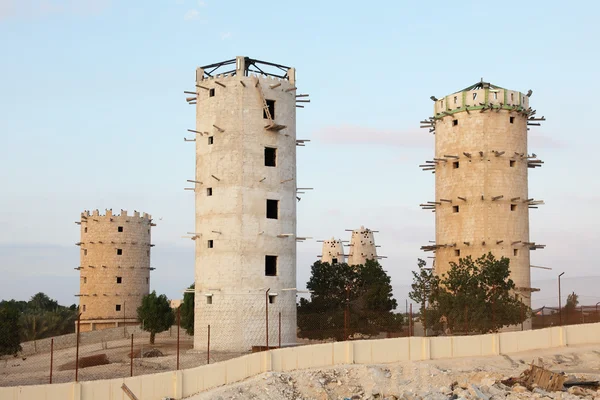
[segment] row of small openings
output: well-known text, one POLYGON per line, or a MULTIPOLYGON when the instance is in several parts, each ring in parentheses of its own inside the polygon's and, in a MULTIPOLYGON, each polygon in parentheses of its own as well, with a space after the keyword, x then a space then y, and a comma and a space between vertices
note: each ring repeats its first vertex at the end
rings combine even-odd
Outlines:
MULTIPOLYGON (((124 232, 124 227, 122 226, 118 226, 117 231, 121 233, 124 232)), ((88 227, 85 227, 84 229, 84 233, 87 233, 88 231, 88 227)), ((148 233, 150 233, 150 229, 148 229, 148 233)))
MULTIPOLYGON (((122 249, 116 249, 117 255, 122 255, 123 253, 122 249)), ((88 250, 87 249, 83 249, 84 255, 85 256, 87 256, 88 252, 88 250)), ((151 255, 150 254, 150 250, 147 250, 147 256, 151 255)))
MULTIPOLYGON (((460 249, 455 249, 454 251, 454 255, 458 257, 462 254, 461 253, 460 249)), ((519 252, 519 250, 517 249, 513 249, 513 256, 518 256, 519 252)))
MULTIPOLYGON (((453 119, 452 124, 453 126, 457 126, 459 123, 458 119, 453 119)), ((510 116, 509 118, 509 122, 512 124, 514 124, 515 118, 514 116, 510 116)))
MULTIPOLYGON (((209 305, 213 304, 213 298, 212 294, 210 295, 206 295, 206 304, 210 304, 209 305)), ((268 295, 268 300, 270 304, 274 304, 277 296, 275 295, 268 295)))
MULTIPOLYGON (((493 92, 492 91, 494 100, 497 100, 498 98, 498 92, 493 92)), ((454 104, 456 105, 458 102, 458 96, 454 96, 454 104)), ((473 93, 473 100, 476 100, 477 98, 478 93, 474 92, 476 93, 473 93)), ((514 102, 514 93, 511 93, 510 96, 511 98, 511 102, 514 102)), ((443 100, 440 100, 440 105, 442 109, 443 107, 443 100)), ((525 96, 523 96, 523 104, 525 101, 525 96)))
MULTIPOLYGON (((116 278, 116 282, 117 284, 121 284, 122 282, 122 277, 117 276, 116 278)), ((87 282, 87 277, 83 277, 83 283, 86 284, 87 282)), ((146 282, 148 285, 149 281, 149 279, 147 276, 146 278, 146 282)))
MULTIPOLYGON (((267 106, 272 119, 275 119, 275 100, 272 100, 266 99, 267 106)), ((215 95, 215 90, 216 89, 212 88, 208 91, 209 97, 214 97, 215 95)), ((268 119, 266 112, 266 110, 263 110, 263 117, 264 119, 268 119)))
MULTIPOLYGON (((453 169, 458 169, 460 167, 460 163, 459 161, 455 161, 451 163, 453 164, 452 165, 453 169)), ((509 160, 509 165, 510 167, 514 167, 516 163, 516 161, 514 160, 509 160)), ((469 162, 471 162, 470 159, 469 162)))
MULTIPOLYGON (((460 206, 456 205, 454 205, 453 207, 452 205, 453 213, 459 213, 460 211, 460 206)), ((510 204, 510 211, 516 211, 517 209, 517 205, 515 204, 510 204)))

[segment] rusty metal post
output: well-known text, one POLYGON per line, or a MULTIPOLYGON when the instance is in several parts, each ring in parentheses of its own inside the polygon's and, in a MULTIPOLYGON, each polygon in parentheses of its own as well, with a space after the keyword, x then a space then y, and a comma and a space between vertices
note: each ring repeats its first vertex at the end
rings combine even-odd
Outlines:
POLYGON ((344 312, 344 341, 348 340, 349 311, 349 293, 350 289, 348 286, 346 289, 346 302, 344 312))
POLYGON ((208 325, 208 333, 207 350, 207 364, 210 364, 210 325, 208 325))
POLYGON ((280 311, 278 317, 279 327, 278 331, 279 333, 278 341, 279 343, 279 347, 277 348, 281 348, 281 313, 280 311))
POLYGON ((582 324, 585 323, 584 318, 584 309, 582 304, 581 308, 582 322, 582 324))
POLYGON ((177 312, 177 353, 176 366, 176 370, 179 370, 180 352, 180 307, 178 307, 177 312))
POLYGON ((132 332, 131 337, 131 345, 130 362, 130 377, 134 376, 133 375, 133 350, 134 336, 132 332))
POLYGON ((270 290, 270 288, 266 290, 265 295, 265 302, 266 308, 265 306, 266 314, 266 349, 268 352, 269 348, 269 336, 268 317, 268 305, 269 301, 268 294, 270 290))
POLYGON ((80 319, 81 313, 78 314, 77 323, 76 344, 76 350, 75 371, 75 381, 78 382, 78 377, 79 357, 79 350, 80 330, 80 319))
POLYGON ((413 319, 412 306, 412 302, 410 305, 409 323, 409 337, 413 336, 413 319))
POLYGON ((427 337, 427 329, 426 312, 426 301, 424 301, 423 304, 423 320, 424 336, 427 337))
POLYGON ((465 305, 465 333, 467 336, 469 331, 468 318, 468 307, 469 306, 465 305))
POLYGON ((52 384, 53 372, 53 348, 54 338, 51 339, 50 359, 50 374, 49 383, 52 384))
POLYGON ((561 277, 564 273, 563 271, 562 273, 558 275, 558 285, 559 303, 559 323, 561 327, 562 325, 562 313, 561 294, 561 277))

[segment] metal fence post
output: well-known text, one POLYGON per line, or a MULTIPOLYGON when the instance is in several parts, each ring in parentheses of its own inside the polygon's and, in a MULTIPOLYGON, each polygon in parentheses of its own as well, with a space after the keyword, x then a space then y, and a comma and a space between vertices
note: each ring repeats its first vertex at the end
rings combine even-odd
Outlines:
POLYGON ((76 346, 76 350, 75 371, 75 381, 78 382, 78 377, 79 357, 79 351, 80 331, 80 319, 81 313, 78 314, 77 323, 76 346))
POLYGON ((210 364, 210 325, 208 325, 208 333, 207 350, 207 364, 210 364))
POLYGON ((132 378, 133 374, 133 349, 134 335, 132 332, 131 337, 131 345, 130 362, 130 375, 132 378))
POLYGON ((53 372, 53 348, 54 338, 51 339, 50 359, 50 374, 49 383, 52 384, 53 372))
POLYGON ((180 352, 180 307, 178 307, 177 312, 177 352, 176 365, 176 369, 179 370, 180 352))

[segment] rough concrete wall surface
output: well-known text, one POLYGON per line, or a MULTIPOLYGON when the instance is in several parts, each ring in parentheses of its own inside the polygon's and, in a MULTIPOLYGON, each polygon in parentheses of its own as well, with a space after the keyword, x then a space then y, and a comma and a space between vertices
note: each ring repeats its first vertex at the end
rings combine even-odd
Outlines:
POLYGON ((367 259, 377 259, 377 254, 373 231, 365 228, 362 225, 361 228, 352 231, 348 259, 348 265, 364 265, 367 259))
POLYGON ((321 262, 325 263, 334 264, 334 258, 337 263, 345 263, 345 258, 343 244, 341 240, 333 238, 323 241, 322 251, 321 262))
POLYGON ((282 344, 295 343, 296 312, 295 299, 296 276, 296 118, 295 96, 293 74, 290 80, 244 76, 243 58, 239 59, 238 74, 234 76, 219 76, 202 80, 203 73, 197 73, 198 82, 196 132, 196 155, 195 202, 196 206, 195 321, 196 326, 194 349, 206 348, 208 324, 211 326, 211 348, 222 350, 245 351, 254 346, 266 344, 266 290, 270 289, 273 302, 269 304, 270 346, 277 339, 278 312, 282 313, 282 344), (263 103, 260 92, 264 93, 264 99, 275 101, 273 121, 286 127, 278 131, 264 129, 269 122, 263 115, 263 103), (276 149, 275 166, 265 166, 265 148, 276 149), (276 219, 267 217, 267 200, 276 200, 276 219), (266 256, 276 256, 276 271, 266 271, 266 256))
POLYGON ((458 337, 418 337, 338 342, 286 348, 251 354, 230 360, 189 369, 127 378, 74 383, 12 387, 0 387, 0 399, 25 400, 84 400, 121 398, 125 396, 121 388, 124 382, 140 400, 160 400, 166 397, 181 399, 215 387, 236 382, 269 371, 288 371, 306 368, 319 368, 342 364, 378 364, 405 361, 418 361, 450 358, 495 356, 532 350, 600 343, 600 323, 551 328, 529 331, 458 337))
MULTIPOLYGON (((511 276, 517 288, 522 288, 517 292, 526 305, 531 306, 528 182, 527 135, 527 115, 513 110, 501 109, 502 106, 529 106, 529 98, 518 91, 479 89, 453 94, 435 102, 435 114, 448 112, 435 122, 435 190, 436 242, 437 248, 435 256, 435 271, 439 274, 447 272, 452 261, 458 263, 459 259, 470 255, 475 259, 490 251, 498 258, 503 256, 510 259, 511 276), (492 103, 497 109, 475 110, 467 113, 462 104, 473 107, 492 103)), ((530 329, 530 320, 526 326, 530 329)))
POLYGON ((82 325, 88 323, 87 328, 99 329, 113 327, 118 323, 137 321, 137 309, 140 305, 142 297, 149 293, 151 234, 152 221, 151 216, 145 213, 141 214, 136 211, 132 216, 121 210, 121 215, 113 215, 111 210, 107 210, 105 215, 100 215, 97 209, 92 212, 86 211, 81 214, 80 270, 80 288, 79 299, 82 325))

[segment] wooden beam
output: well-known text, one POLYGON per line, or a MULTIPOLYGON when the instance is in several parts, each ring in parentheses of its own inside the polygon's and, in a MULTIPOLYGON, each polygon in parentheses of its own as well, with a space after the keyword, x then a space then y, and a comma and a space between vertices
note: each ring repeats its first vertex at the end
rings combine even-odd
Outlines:
POLYGON ((246 87, 245 83, 241 80, 240 79, 240 84, 244 87, 246 87))
POLYGON ((215 81, 216 84, 222 86, 222 87, 226 87, 227 86, 222 83, 218 81, 215 81))
POLYGON ((206 90, 210 90, 209 88, 204 86, 198 85, 196 85, 196 87, 206 90))
POLYGON ((462 197, 459 196, 458 199, 459 199, 466 202, 468 200, 466 198, 462 197))

